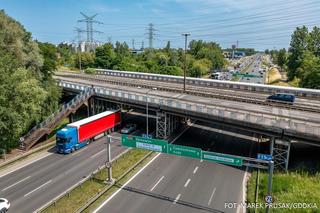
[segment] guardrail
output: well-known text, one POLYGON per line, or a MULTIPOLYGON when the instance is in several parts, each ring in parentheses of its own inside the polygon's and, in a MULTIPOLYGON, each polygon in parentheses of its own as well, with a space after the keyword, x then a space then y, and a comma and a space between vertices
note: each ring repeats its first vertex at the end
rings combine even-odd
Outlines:
POLYGON ((87 209, 87 208, 97 200, 112 187, 116 184, 132 171, 146 159, 154 152, 150 151, 152 152, 149 152, 140 160, 131 167, 126 171, 117 179, 111 184, 102 189, 103 190, 96 195, 90 199, 81 207, 76 211, 76 213, 80 213, 87 209))
POLYGON ((258 94, 255 95, 241 92, 227 91, 214 88, 210 90, 210 89, 201 87, 189 86, 185 92, 183 92, 182 88, 178 85, 167 83, 163 83, 155 85, 155 82, 133 82, 131 78, 126 81, 122 79, 112 79, 95 75, 71 74, 57 74, 57 76, 62 77, 81 79, 85 80, 89 80, 123 86, 136 87, 153 88, 156 86, 158 90, 167 91, 178 93, 182 93, 198 96, 214 98, 240 102, 257 104, 262 105, 271 106, 288 109, 289 110, 295 110, 313 112, 320 113, 320 109, 318 107, 314 107, 307 104, 297 104, 297 103, 293 105, 289 103, 281 103, 266 101, 266 97, 262 96, 258 94))
MULTIPOLYGON (((205 79, 187 77, 186 83, 192 85, 208 87, 214 87, 228 89, 242 90, 249 91, 253 91, 270 94, 273 93, 292 93, 300 97, 311 98, 315 98, 319 100, 320 96, 320 91, 318 90, 289 87, 274 86, 270 85, 252 84, 242 82, 220 81, 221 80, 205 79)), ((111 76, 131 78, 159 81, 178 83, 183 83, 183 77, 179 76, 175 76, 155 74, 149 73, 135 72, 114 70, 102 69, 96 69, 96 73, 100 75, 104 75, 111 76)))
MULTIPOLYGON (((77 188, 82 186, 85 182, 93 178, 93 176, 102 170, 106 168, 106 165, 104 165, 100 167, 93 172, 86 176, 87 177, 83 179, 56 197, 35 211, 35 212, 39 213, 44 211, 46 209, 53 205, 55 205, 57 201, 65 196, 71 195, 70 194, 71 192, 77 188)), ((118 159, 130 150, 132 149, 130 148, 127 149, 116 157, 117 158, 112 159, 112 163, 116 162, 118 159)))
MULTIPOLYGON (((299 118, 293 118, 288 115, 277 115, 265 112, 263 113, 257 111, 236 109, 233 106, 225 107, 215 105, 215 106, 199 102, 187 101, 165 97, 161 97, 161 95, 153 96, 149 94, 149 103, 163 108, 166 107, 169 109, 175 109, 180 112, 201 114, 203 116, 207 117, 209 116, 219 118, 223 120, 232 120, 244 123, 248 123, 254 126, 258 125, 267 128, 275 128, 283 131, 284 134, 292 135, 297 134, 304 136, 312 137, 315 139, 320 137, 320 124, 318 120, 311 121, 307 119, 299 118)), ((128 91, 123 91, 100 87, 95 87, 96 95, 105 96, 117 100, 122 100, 123 102, 138 103, 144 106, 147 99, 145 94, 140 94, 128 91)), ((60 82, 59 85, 65 88, 75 88, 78 83, 60 82)))

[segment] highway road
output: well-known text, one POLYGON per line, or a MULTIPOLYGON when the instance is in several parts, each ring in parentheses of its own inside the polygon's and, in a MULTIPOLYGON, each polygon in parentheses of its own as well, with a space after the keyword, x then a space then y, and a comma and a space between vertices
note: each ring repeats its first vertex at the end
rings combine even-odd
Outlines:
POLYGON ((253 56, 252 57, 252 63, 244 70, 246 70, 246 74, 258 76, 259 77, 241 77, 239 81, 241 82, 252 83, 263 84, 265 83, 266 73, 266 72, 261 71, 262 67, 262 55, 255 55, 253 56))
MULTIPOLYGON (((104 165, 106 158, 106 138, 101 138, 88 146, 72 154, 66 155, 58 154, 52 149, 48 156, 0 178, 0 197, 6 197, 11 203, 10 212, 32 212, 45 204, 90 174, 100 166, 104 165)), ((127 149, 120 145, 120 140, 115 139, 111 146, 112 152, 112 159, 127 149)), ((113 133, 114 136, 119 137, 119 133, 113 133)))
MULTIPOLYGON (((188 158, 173 156, 164 154, 160 154, 139 174, 130 182, 124 186, 115 194, 106 200, 101 206, 96 209, 96 212, 110 212, 117 213, 128 212, 132 213, 165 212, 174 213, 179 212, 183 213, 194 212, 237 212, 237 209, 231 209, 225 208, 225 203, 232 202, 243 203, 243 196, 245 192, 243 186, 244 180, 246 175, 245 168, 239 168, 188 158)), ((207 150, 215 151, 223 149, 228 150, 229 153, 236 153, 247 156, 254 156, 256 148, 253 143, 243 139, 238 139, 231 135, 225 135, 202 128, 197 124, 187 130, 178 140, 173 143, 177 144, 192 145, 207 150)))

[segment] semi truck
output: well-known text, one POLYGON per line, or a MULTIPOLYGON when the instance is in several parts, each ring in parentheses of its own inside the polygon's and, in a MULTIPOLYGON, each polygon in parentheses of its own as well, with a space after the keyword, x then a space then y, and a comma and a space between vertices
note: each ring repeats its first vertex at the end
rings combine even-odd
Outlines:
POLYGON ((58 153, 68 154, 83 147, 87 145, 92 141, 94 137, 110 130, 117 126, 121 123, 121 110, 114 110, 112 111, 107 111, 66 125, 65 127, 57 131, 56 136, 56 148, 58 153))

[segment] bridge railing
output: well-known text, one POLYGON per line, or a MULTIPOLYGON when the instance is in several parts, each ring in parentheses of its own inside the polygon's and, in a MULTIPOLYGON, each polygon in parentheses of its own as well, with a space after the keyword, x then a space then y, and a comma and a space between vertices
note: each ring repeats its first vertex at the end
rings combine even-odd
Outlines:
MULTIPOLYGON (((280 130, 290 134, 310 135, 314 137, 320 138, 320 123, 315 121, 313 122, 307 119, 299 118, 293 118, 289 116, 272 114, 267 112, 262 113, 254 110, 241 110, 232 106, 225 107, 218 104, 215 105, 207 104, 190 100, 190 101, 169 98, 158 95, 157 96, 149 94, 148 99, 149 104, 152 104, 173 109, 176 109, 181 112, 189 112, 208 115, 223 119, 235 120, 244 123, 249 123, 252 125, 258 125, 280 130)), ((110 89, 109 88, 95 87, 95 91, 97 95, 112 97, 118 99, 123 99, 124 101, 140 103, 141 104, 145 104, 147 99, 145 94, 138 94, 133 92, 110 89)), ((75 83, 65 82, 60 82, 59 85, 66 88, 74 88, 79 85, 75 83)))
MULTIPOLYGON (((206 79, 187 77, 186 83, 191 85, 200 86, 223 88, 241 90, 251 91, 271 94, 274 93, 294 93, 295 95, 300 97, 315 98, 320 99, 320 92, 319 90, 299 88, 278 86, 268 85, 254 84, 250 84, 242 82, 220 81, 221 80, 206 79)), ((184 78, 180 76, 166 75, 138 72, 125 71, 102 69, 96 69, 96 73, 100 75, 104 75, 120 77, 133 78, 144 80, 164 81, 168 82, 177 83, 183 83, 184 78)))

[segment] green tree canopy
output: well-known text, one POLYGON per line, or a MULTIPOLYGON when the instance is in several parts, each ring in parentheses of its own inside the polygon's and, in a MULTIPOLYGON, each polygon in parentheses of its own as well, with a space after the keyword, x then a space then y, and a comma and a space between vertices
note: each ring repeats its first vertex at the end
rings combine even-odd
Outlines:
POLYGON ((45 66, 42 66, 44 61, 40 51, 36 42, 33 41, 30 33, 26 31, 20 23, 9 17, 1 9, 0 14, 0 103, 0 148, 11 149, 17 147, 19 139, 32 125, 41 120, 57 108, 60 92, 50 76, 52 70, 48 70, 45 66))

